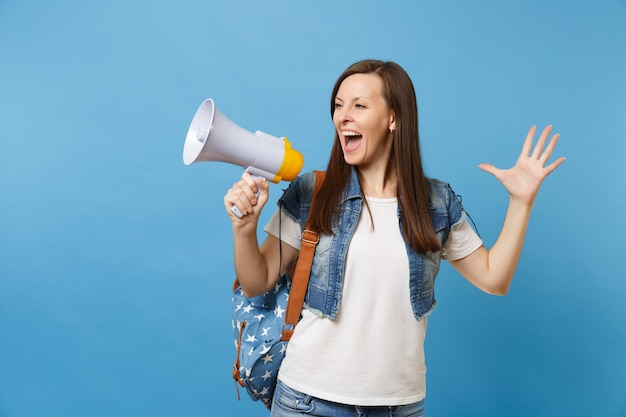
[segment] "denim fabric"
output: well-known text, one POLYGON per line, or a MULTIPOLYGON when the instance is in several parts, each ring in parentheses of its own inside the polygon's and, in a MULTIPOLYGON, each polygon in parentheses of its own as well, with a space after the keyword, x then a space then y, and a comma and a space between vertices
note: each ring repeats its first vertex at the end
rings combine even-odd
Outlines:
MULTIPOLYGON (((349 244, 356 227, 362 208, 363 196, 361 192, 357 172, 353 166, 350 182, 343 192, 338 214, 332 226, 334 235, 321 235, 316 250, 304 307, 316 314, 333 319, 337 315, 341 300, 346 256, 349 244)), ((414 315, 418 320, 430 314, 435 307, 434 282, 439 269, 441 252, 416 253, 406 244, 410 269, 410 296, 414 315)), ((429 205, 430 218, 437 236, 443 247, 447 240, 451 227, 464 220, 466 215, 460 201, 448 184, 432 179, 427 179, 430 188, 429 205)), ((309 213, 312 194, 315 182, 315 173, 308 173, 299 177, 289 185, 278 202, 284 212, 303 227, 309 213)), ((401 227, 401 214, 398 208, 399 227, 401 227)))
POLYGON ((424 417, 424 400, 412 404, 396 406, 365 406, 345 405, 322 400, 302 393, 287 386, 279 380, 275 391, 271 408, 271 417, 317 416, 322 417, 424 417))

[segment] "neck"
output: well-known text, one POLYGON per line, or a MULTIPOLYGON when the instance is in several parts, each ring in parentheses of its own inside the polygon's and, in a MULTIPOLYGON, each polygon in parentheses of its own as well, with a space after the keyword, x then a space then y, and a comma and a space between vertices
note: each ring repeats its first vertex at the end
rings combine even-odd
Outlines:
POLYGON ((382 170, 378 170, 374 171, 370 170, 359 170, 359 178, 363 192, 365 196, 380 198, 393 198, 397 196, 397 175, 395 173, 387 173, 382 170))

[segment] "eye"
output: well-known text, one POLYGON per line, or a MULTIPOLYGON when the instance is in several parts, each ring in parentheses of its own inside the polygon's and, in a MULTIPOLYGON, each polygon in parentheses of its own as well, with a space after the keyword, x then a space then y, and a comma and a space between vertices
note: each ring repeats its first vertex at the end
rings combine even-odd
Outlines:
POLYGON ((336 109, 341 107, 341 103, 337 102, 334 103, 334 108, 336 109))
POLYGON ((364 104, 358 103, 354 105, 356 106, 354 107, 359 108, 366 108, 366 106, 364 104))

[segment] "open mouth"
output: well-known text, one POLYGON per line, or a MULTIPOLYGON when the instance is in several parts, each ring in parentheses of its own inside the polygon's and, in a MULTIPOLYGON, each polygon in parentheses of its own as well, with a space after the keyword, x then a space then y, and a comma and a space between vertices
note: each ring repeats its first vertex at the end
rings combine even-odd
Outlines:
POLYGON ((341 132, 344 138, 346 150, 350 151, 356 148, 360 142, 363 136, 359 133, 354 131, 343 131, 341 132))

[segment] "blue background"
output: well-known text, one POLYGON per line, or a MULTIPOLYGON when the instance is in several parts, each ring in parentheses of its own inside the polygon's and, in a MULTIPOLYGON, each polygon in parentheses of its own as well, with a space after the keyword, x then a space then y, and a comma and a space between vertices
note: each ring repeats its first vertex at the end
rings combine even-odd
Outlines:
MULTIPOLYGON (((221 198, 241 173, 240 167, 219 163, 182 164, 182 150, 187 128, 198 105, 209 96, 226 116, 244 128, 286 137, 306 156, 304 171, 325 168, 333 136, 328 97, 337 76, 352 62, 365 58, 393 59, 409 72, 417 89, 424 160, 428 174, 453 183, 488 246, 495 241, 505 212, 508 196, 496 179, 475 167, 482 161, 509 168, 515 161, 529 126, 550 124, 563 136, 553 158, 564 154, 568 161, 547 179, 536 202, 522 259, 509 295, 501 299, 480 293, 445 264, 438 279, 439 306, 430 321, 427 342, 428 386, 427 411, 429 416, 626 416, 626 286, 623 269, 626 202, 626 2, 622 0, 578 1, 328 1, 109 1, 101 2, 3 0, 0 4, 0 416, 266 416, 263 406, 244 398, 238 403, 230 375, 235 352, 231 334, 232 236, 221 198)), ((285 184, 271 185, 271 207, 285 184)))

